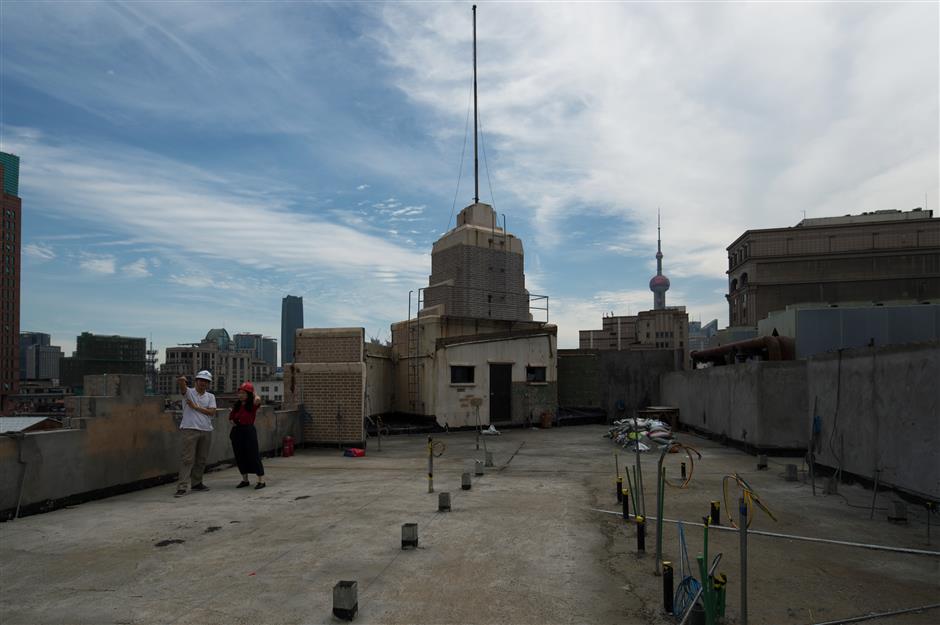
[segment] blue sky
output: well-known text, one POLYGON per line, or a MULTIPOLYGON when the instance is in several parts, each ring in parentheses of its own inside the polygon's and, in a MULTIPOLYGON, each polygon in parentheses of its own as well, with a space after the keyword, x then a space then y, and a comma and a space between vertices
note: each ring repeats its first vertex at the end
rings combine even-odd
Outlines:
MULTIPOLYGON (((471 76, 469 3, 48 3, 2 2, 1 149, 20 155, 24 218, 21 328, 49 333, 69 352, 80 331, 152 337, 158 348, 200 339, 211 326, 278 336, 282 295, 303 295, 306 326, 365 326, 370 335, 388 339, 388 324, 408 315, 408 291, 427 285, 430 246, 473 195, 471 146, 465 143, 471 76)), ((662 206, 665 268, 673 283, 666 303, 687 306, 692 318, 726 320, 724 248, 747 228, 792 226, 803 217, 938 204, 938 4, 587 4, 479 4, 479 100, 486 159, 480 195, 507 216, 509 229, 524 240, 529 291, 549 296, 562 347, 577 346, 577 330, 598 327, 605 311, 625 314, 652 307, 656 209, 662 206)))

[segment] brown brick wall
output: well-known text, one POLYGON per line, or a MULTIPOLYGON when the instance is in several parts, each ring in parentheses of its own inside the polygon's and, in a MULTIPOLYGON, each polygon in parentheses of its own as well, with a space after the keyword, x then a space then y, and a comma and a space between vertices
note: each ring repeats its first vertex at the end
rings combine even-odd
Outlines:
POLYGON ((333 371, 329 370, 311 371, 297 373, 297 385, 303 386, 303 402, 308 416, 304 424, 304 441, 309 442, 338 442, 351 443, 363 440, 363 410, 362 401, 363 365, 359 365, 359 371, 333 371))
POLYGON ((295 362, 303 363, 361 362, 363 358, 362 354, 364 339, 364 330, 360 328, 353 328, 348 330, 328 330, 306 329, 298 331, 295 341, 295 362))

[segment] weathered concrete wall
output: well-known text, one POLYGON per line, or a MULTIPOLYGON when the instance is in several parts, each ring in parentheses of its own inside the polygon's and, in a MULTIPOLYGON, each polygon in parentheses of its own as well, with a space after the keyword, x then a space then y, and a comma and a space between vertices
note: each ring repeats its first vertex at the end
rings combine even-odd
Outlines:
MULTIPOLYGON (((52 508, 66 500, 88 499, 171 480, 178 471, 180 447, 178 424, 179 414, 163 411, 163 398, 83 397, 79 401, 82 417, 72 417, 70 429, 27 434, 20 442, 10 437, 0 436, 0 518, 6 518, 17 505, 19 481, 23 477, 22 506, 26 512, 52 508), (26 462, 24 475, 21 460, 26 462)), ((302 441, 302 429, 297 412, 275 412, 271 407, 261 407, 256 420, 260 447, 264 453, 275 451, 286 434, 302 441)), ((229 437, 228 411, 220 411, 213 420, 214 429, 208 463, 213 464, 233 460, 229 437)))
POLYGON ((537 418, 543 411, 554 415, 557 410, 557 369, 554 355, 556 337, 552 334, 539 335, 498 340, 487 340, 484 334, 478 340, 446 346, 437 351, 434 364, 436 377, 435 392, 435 415, 439 424, 451 427, 475 426, 477 417, 472 401, 475 397, 483 400, 479 408, 479 418, 482 425, 490 425, 490 363, 511 364, 511 423, 525 423, 531 411, 537 418), (451 384, 450 366, 474 366, 474 380, 473 384, 451 384), (527 383, 525 370, 529 366, 546 367, 546 383, 527 383))
POLYGON ((559 407, 575 409, 600 409, 606 412, 609 420, 632 414, 636 409, 660 403, 660 378, 662 374, 682 368, 681 353, 670 350, 580 350, 560 350, 558 359, 559 407))
POLYGON ((512 381, 512 392, 511 423, 516 424, 539 424, 542 414, 548 414, 554 418, 557 411, 557 382, 532 383, 512 381))
POLYGON ((880 470, 879 482, 922 495, 934 500, 940 499, 940 342, 911 346, 863 348, 816 356, 808 361, 808 420, 812 419, 813 403, 818 399, 817 409, 822 429, 816 457, 819 464, 870 478, 876 468, 880 470))
POLYGON ((810 427, 806 420, 807 410, 807 380, 806 363, 802 361, 787 362, 756 362, 688 371, 668 373, 662 377, 662 404, 680 408, 680 422, 692 427, 726 437, 731 440, 765 449, 805 449, 808 445, 810 427))
POLYGON ((392 358, 392 351, 390 347, 368 343, 365 346, 366 381, 365 416, 371 416, 387 414, 394 410, 395 394, 394 364, 392 358))
POLYGON ((145 376, 140 375, 117 374, 113 375, 85 375, 83 382, 83 393, 87 396, 107 396, 112 397, 117 396, 142 397, 145 393, 145 376))
POLYGON ((560 408, 591 409, 600 409, 604 405, 599 352, 594 350, 560 350, 558 357, 558 402, 560 408))

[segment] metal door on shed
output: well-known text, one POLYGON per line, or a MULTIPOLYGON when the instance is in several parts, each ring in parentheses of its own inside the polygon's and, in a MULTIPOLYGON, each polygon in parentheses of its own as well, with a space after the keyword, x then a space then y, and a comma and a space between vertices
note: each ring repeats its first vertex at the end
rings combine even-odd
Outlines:
POLYGON ((489 374, 490 394, 489 414, 491 423, 511 421, 511 402, 512 364, 490 364, 489 374))

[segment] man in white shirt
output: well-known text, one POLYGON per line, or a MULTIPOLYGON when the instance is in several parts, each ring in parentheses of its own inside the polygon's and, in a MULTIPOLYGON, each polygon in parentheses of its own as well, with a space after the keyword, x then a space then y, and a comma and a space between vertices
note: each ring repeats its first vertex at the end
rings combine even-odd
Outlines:
POLYGON ((187 495, 192 480, 191 491, 209 491, 208 487, 203 484, 203 473, 211 442, 213 428, 211 419, 216 413, 216 398, 208 389, 213 377, 210 372, 202 370, 195 377, 195 388, 188 387, 185 375, 178 379, 179 392, 183 397, 183 413, 180 429, 182 435, 181 462, 178 487, 175 496, 180 497, 187 495))

